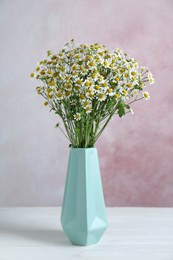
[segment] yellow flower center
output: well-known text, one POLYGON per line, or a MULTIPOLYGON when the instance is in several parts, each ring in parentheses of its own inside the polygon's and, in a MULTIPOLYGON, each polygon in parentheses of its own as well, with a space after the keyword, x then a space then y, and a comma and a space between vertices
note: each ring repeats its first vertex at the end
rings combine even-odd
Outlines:
POLYGON ((55 81, 52 81, 48 84, 51 86, 55 86, 56 85, 55 81))
POLYGON ((128 88, 131 88, 132 86, 131 82, 130 84, 129 82, 127 85, 128 88))
POLYGON ((90 99, 91 98, 94 96, 91 92, 89 95, 90 99))
POLYGON ((100 88, 99 84, 98 86, 97 84, 94 88, 97 90, 101 89, 100 88))
POLYGON ((92 55, 87 55, 86 58, 86 60, 91 60, 92 59, 92 55))
POLYGON ((66 97, 70 95, 71 93, 71 91, 66 91, 65 94, 66 97))
POLYGON ((154 82, 153 78, 149 78, 149 82, 152 83, 154 82))
POLYGON ((62 93, 60 92, 59 92, 55 95, 59 98, 61 98, 62 97, 62 93))
POLYGON ((98 97, 101 99, 105 97, 104 93, 99 93, 98 97))
POLYGON ((93 67, 94 65, 95 67, 95 64, 92 60, 89 64, 89 66, 93 67))
POLYGON ((90 111, 91 109, 88 105, 86 108, 87 111, 90 111))
POLYGON ((118 75, 115 79, 115 81, 119 82, 120 78, 118 75))
POLYGON ((47 88, 47 93, 50 93, 52 90, 53 89, 47 88))
POLYGON ((85 97, 82 93, 80 96, 80 99, 84 99, 85 97))
POLYGON ((108 93, 111 93, 112 92, 112 88, 108 88, 107 92, 108 90, 108 93))
POLYGON ((64 72, 65 71, 65 67, 60 67, 60 71, 64 72))
POLYGON ((77 68, 77 66, 75 65, 74 66, 73 64, 72 69, 74 72, 77 68))
POLYGON ((137 74, 135 73, 137 72, 133 71, 132 70, 131 75, 135 76, 137 74))
POLYGON ((53 72, 53 77, 57 77, 58 75, 58 73, 56 71, 54 74, 53 72))
POLYGON ((92 76, 91 77, 95 79, 97 76, 97 75, 98 74, 94 73, 90 75, 92 76))
POLYGON ((78 54, 76 56, 77 59, 80 59, 81 56, 78 54))
POLYGON ((48 98, 51 99, 52 97, 52 95, 48 94, 48 98))
POLYGON ((85 107, 89 105, 88 101, 85 101, 84 104, 85 107))
POLYGON ((128 91, 124 90, 121 92, 125 95, 128 93, 126 92, 128 91))
POLYGON ((89 86, 90 84, 89 80, 88 82, 87 80, 85 83, 85 86, 89 86))
POLYGON ((75 86, 75 89, 78 90, 80 89, 80 86, 75 86))
POLYGON ((66 89, 71 89, 72 87, 72 85, 71 84, 67 84, 65 85, 66 89))
POLYGON ((82 84, 82 81, 80 79, 75 82, 78 84, 82 84))
POLYGON ((147 98, 149 97, 149 94, 148 93, 144 93, 144 97, 147 98))
POLYGON ((48 74, 52 74, 52 70, 48 70, 47 72, 48 74))
POLYGON ((46 74, 45 73, 45 71, 43 70, 39 73, 42 75, 46 74))
POLYGON ((103 82, 102 86, 105 87, 107 86, 107 83, 105 82, 103 82))

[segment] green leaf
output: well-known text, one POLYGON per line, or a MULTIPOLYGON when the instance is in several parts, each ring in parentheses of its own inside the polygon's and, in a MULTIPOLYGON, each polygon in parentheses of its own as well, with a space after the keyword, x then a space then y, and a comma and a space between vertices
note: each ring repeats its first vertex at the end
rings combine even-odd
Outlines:
POLYGON ((125 115, 125 104, 120 100, 117 105, 117 108, 119 117, 123 117, 121 116, 125 115))

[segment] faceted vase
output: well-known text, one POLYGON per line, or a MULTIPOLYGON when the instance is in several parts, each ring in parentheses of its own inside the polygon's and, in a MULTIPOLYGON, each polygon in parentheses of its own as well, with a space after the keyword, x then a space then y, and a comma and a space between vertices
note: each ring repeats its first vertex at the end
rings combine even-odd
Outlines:
POLYGON ((96 148, 72 148, 70 151, 66 182, 63 202, 61 216, 61 223, 64 231, 67 236, 72 244, 76 245, 85 246, 96 243, 99 241, 104 232, 107 227, 107 221, 101 179, 99 167, 98 156, 96 148))

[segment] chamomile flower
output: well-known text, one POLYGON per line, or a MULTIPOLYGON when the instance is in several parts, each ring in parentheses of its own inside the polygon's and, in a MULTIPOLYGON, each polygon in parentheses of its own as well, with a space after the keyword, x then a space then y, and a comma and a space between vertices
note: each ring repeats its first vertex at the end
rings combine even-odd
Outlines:
POLYGON ((91 101, 86 99, 84 101, 83 99, 83 103, 82 101, 84 109, 86 109, 86 107, 91 106, 91 101))
POLYGON ((92 89, 87 91, 86 92, 86 97, 90 99, 93 99, 94 95, 94 91, 92 89))
POLYGON ((139 90, 137 89, 135 89, 131 92, 132 96, 133 97, 139 95, 139 90))
POLYGON ((122 93, 123 96, 127 97, 128 95, 128 93, 126 89, 123 89, 121 93, 122 93))
POLYGON ((98 84, 94 86, 94 91, 97 92, 100 90, 100 84, 99 86, 98 84))
POLYGON ((78 65, 74 63, 71 68, 72 70, 72 72, 76 72, 78 69, 78 65))
POLYGON ((35 74, 33 73, 31 73, 30 76, 30 78, 34 78, 35 74))
POLYGON ((110 64, 110 61, 106 60, 104 60, 103 63, 102 63, 105 68, 108 68, 110 64))
POLYGON ((81 86, 82 85, 82 81, 79 77, 75 79, 75 84, 81 86))
POLYGON ((66 90, 64 94, 65 97, 68 98, 71 96, 72 92, 68 90, 66 90))
POLYGON ((87 63, 87 64, 89 68, 90 69, 91 69, 95 68, 96 64, 94 60, 89 60, 87 63))
POLYGON ((67 82, 64 86, 65 90, 70 91, 72 90, 72 84, 68 83, 67 82))
POLYGON ((92 80, 90 79, 86 79, 88 80, 85 80, 83 85, 84 85, 85 88, 91 88, 94 84, 92 80))
POLYGON ((151 99, 150 98, 150 96, 149 92, 145 91, 143 94, 143 97, 147 100, 151 99))
POLYGON ((119 98, 119 94, 117 93, 114 94, 115 99, 118 99, 119 98))
POLYGON ((98 100, 101 101, 101 102, 106 100, 106 96, 104 92, 100 92, 97 96, 98 100))
POLYGON ((76 113, 74 116, 74 118, 77 122, 78 121, 81 119, 81 114, 80 113, 76 113))
POLYGON ((59 90, 56 94, 56 96, 58 100, 62 100, 64 98, 62 92, 60 91, 59 90))
POLYGON ((108 97, 109 96, 114 96, 115 94, 112 88, 109 87, 107 90, 108 97))
POLYGON ((104 82, 104 77, 101 75, 99 75, 98 78, 98 80, 100 84, 104 82))
POLYGON ((81 59, 81 55, 79 53, 75 55, 75 57, 78 61, 79 60, 81 59))
POLYGON ((87 114, 91 113, 92 111, 92 106, 90 104, 88 107, 87 105, 85 109, 87 114))
POLYGON ((154 84, 154 80, 153 76, 151 72, 149 72, 148 75, 148 79, 150 83, 150 84, 154 84))
POLYGON ((103 87, 101 88, 107 89, 109 86, 108 82, 104 80, 101 85, 103 87))

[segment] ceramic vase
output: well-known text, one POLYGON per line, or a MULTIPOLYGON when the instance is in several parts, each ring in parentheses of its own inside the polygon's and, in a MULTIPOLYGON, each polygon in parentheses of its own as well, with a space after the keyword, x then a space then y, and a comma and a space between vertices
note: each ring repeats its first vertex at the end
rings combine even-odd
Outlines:
POLYGON ((107 227, 107 222, 104 199, 99 165, 98 156, 96 148, 71 148, 70 151, 66 180, 64 196, 61 215, 61 223, 64 231, 68 238, 72 244, 81 246, 85 246, 97 243, 99 241, 107 227))

